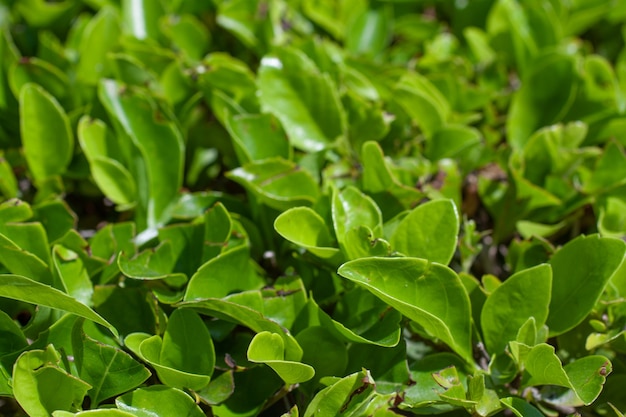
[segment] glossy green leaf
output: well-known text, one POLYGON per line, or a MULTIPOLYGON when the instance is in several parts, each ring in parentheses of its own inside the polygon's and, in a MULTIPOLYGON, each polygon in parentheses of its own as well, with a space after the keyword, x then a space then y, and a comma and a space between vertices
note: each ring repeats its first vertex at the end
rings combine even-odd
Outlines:
POLYGON ((359 407, 360 403, 368 399, 374 390, 374 381, 366 370, 345 377, 319 392, 312 400, 304 413, 304 417, 323 416, 331 416, 339 414, 341 412, 351 415, 359 407))
POLYGON ((173 417, 182 415, 192 417, 202 417, 205 415, 199 407, 189 395, 179 389, 158 385, 154 385, 149 387, 139 388, 133 391, 127 393, 117 398, 115 402, 117 407, 121 410, 125 411, 138 417, 152 417, 155 415, 162 417, 173 417))
POLYGON ((73 355, 79 376, 93 387, 88 392, 93 405, 97 406, 104 400, 126 392, 142 384, 151 374, 147 369, 125 352, 115 347, 106 345, 91 338, 82 332, 80 326, 75 326, 73 334, 73 355))
POLYGON ((107 197, 123 208, 131 207, 136 199, 136 187, 135 182, 128 170, 117 158, 122 158, 121 152, 117 150, 118 146, 112 138, 110 132, 102 121, 83 117, 80 121, 78 127, 78 138, 81 146, 90 164, 92 174, 96 183, 107 197))
POLYGON ((185 14, 180 16, 170 16, 161 21, 162 30, 171 40, 175 47, 191 59, 196 60, 201 60, 208 50, 210 42, 210 33, 201 21, 192 15, 185 14))
POLYGON ((350 259, 358 258, 358 252, 353 249, 353 243, 350 238, 353 236, 350 232, 363 226, 370 228, 375 238, 382 236, 382 215, 379 208, 373 200, 354 187, 348 187, 341 191, 334 190, 332 200, 332 213, 334 229, 339 243, 350 259))
POLYGON ((385 5, 374 8, 369 8, 354 18, 346 34, 346 48, 351 52, 357 54, 364 54, 374 56, 382 52, 391 39, 393 20, 393 12, 391 7, 385 5))
POLYGON ((0 340, 0 356, 16 352, 28 346, 28 343, 26 338, 22 331, 15 321, 6 313, 4 311, 0 311, 0 333, 2 337, 0 340))
POLYGON ((460 225, 459 218, 456 207, 451 200, 433 200, 415 208, 401 221, 390 239, 390 243, 393 249, 408 256, 418 257, 446 265, 451 260, 457 245, 457 237, 460 225))
POLYGON ((258 77, 259 98, 264 110, 272 113, 280 120, 293 146, 306 151, 317 151, 333 146, 337 140, 345 135, 346 129, 345 115, 335 85, 329 76, 320 72, 309 58, 300 51, 292 48, 280 48, 262 59, 258 77))
MULTIPOLYGON (((285 360, 294 361, 299 361, 302 356, 302 350, 291 334, 285 332, 283 328, 274 321, 267 319, 258 311, 248 306, 239 304, 233 300, 225 299, 206 299, 194 301, 189 301, 177 304, 181 308, 192 308, 202 314, 205 314, 243 325, 258 333, 265 331, 272 333, 281 335, 283 339, 285 348, 285 360)), ((260 293, 258 297, 260 300, 260 293)))
POLYGON ((163 348, 163 341, 159 335, 152 336, 140 333, 131 333, 125 340, 125 345, 136 355, 151 366, 155 370, 160 381, 168 386, 181 389, 186 388, 194 390, 201 390, 209 384, 211 376, 198 374, 194 372, 188 372, 164 365, 160 364, 160 355, 163 348))
POLYGON ((83 411, 75 413, 64 411, 56 411, 52 413, 52 417, 80 417, 84 416, 89 417, 89 416, 104 417, 132 417, 136 415, 125 411, 117 409, 112 408, 110 409, 99 409, 83 411))
POLYGON ((269 366, 288 384, 294 384, 304 382, 310 379, 314 376, 315 372, 314 368, 309 365, 298 362, 288 361, 284 360, 284 345, 283 338, 279 335, 268 332, 260 332, 252 340, 248 348, 247 355, 249 361, 257 363, 263 363, 269 366))
POLYGON ((53 263, 56 271, 62 282, 66 293, 78 301, 86 305, 91 305, 91 301, 93 293, 93 285, 90 279, 89 274, 83 262, 77 253, 61 245, 55 245, 53 248, 53 263))
POLYGON ((34 84, 27 84, 20 90, 20 127, 25 156, 32 174, 36 181, 42 181, 52 176, 63 174, 73 157, 74 140, 68 118, 56 99, 42 88, 34 84))
POLYGON ((0 150, 0 194, 2 195, 7 199, 16 198, 18 194, 18 187, 17 180, 9 163, 4 156, 4 152, 0 150))
POLYGON ((574 361, 563 367, 552 346, 542 343, 529 350, 523 359, 525 370, 522 382, 523 386, 556 385, 572 389, 577 397, 586 405, 591 404, 601 392, 607 375, 611 373, 612 369, 611 363, 607 358, 598 355, 588 356, 574 361))
POLYGON ((118 265, 122 273, 131 278, 143 280, 155 280, 169 278, 184 281, 186 277, 180 273, 176 273, 172 271, 176 261, 173 254, 173 250, 170 241, 165 241, 158 246, 144 251, 131 259, 123 253, 120 253, 117 259, 118 265))
POLYGON ((121 34, 121 25, 117 11, 112 7, 105 7, 100 10, 87 25, 80 41, 79 50, 79 59, 76 71, 76 75, 79 80, 90 85, 96 85, 101 77, 106 76, 111 72, 110 61, 106 58, 108 53, 114 51, 119 43, 119 38, 121 34))
POLYGON ((256 273, 251 265, 249 249, 245 246, 241 246, 221 254, 202 265, 190 279, 184 298, 186 301, 190 300, 206 298, 221 298, 238 291, 251 290, 257 289, 263 286, 264 282, 256 273))
POLYGON ((531 66, 522 86, 514 96, 506 125, 508 140, 511 146, 518 148, 522 147, 533 133, 539 128, 553 124, 561 119, 569 109, 572 104, 578 85, 576 79, 575 63, 572 57, 557 53, 553 53, 536 60, 535 65, 531 66))
POLYGON ((450 269, 442 265, 431 263, 424 259, 410 258, 368 258, 347 262, 339 268, 339 274, 361 285, 385 302, 422 326, 429 334, 440 339, 469 362, 473 362, 471 351, 470 320, 471 315, 469 298, 458 276, 450 269))
POLYGON ((425 152, 429 159, 434 161, 445 158, 453 158, 462 156, 464 152, 466 152, 473 146, 477 146, 481 141, 481 137, 480 132, 475 129, 460 125, 449 125, 435 131, 432 137, 427 143, 425 152))
POLYGON ((319 193, 317 184, 310 174, 295 164, 280 158, 273 158, 244 165, 228 173, 229 177, 239 183, 258 196, 262 202, 273 208, 282 210, 301 205, 311 205, 317 200, 319 193))
POLYGON ((202 260, 207 261, 217 256, 228 249, 228 241, 233 230, 233 221, 226 207, 220 202, 219 202, 205 212, 204 219, 204 243, 202 251, 202 260))
POLYGON ((431 137, 434 132, 443 126, 449 117, 450 109, 450 105, 438 89, 426 78, 416 73, 410 73, 400 80, 394 92, 394 100, 408 113, 411 118, 422 130, 427 137, 431 137))
POLYGON ((174 123, 158 109, 153 99, 137 91, 130 92, 121 84, 112 80, 101 81, 99 88, 99 98, 107 110, 119 123, 126 134, 131 138, 141 155, 147 177, 148 194, 144 203, 147 210, 148 226, 152 227, 163 222, 167 215, 166 210, 177 195, 182 182, 182 171, 184 152, 184 145, 182 135, 174 123))
POLYGON ((140 40, 150 39, 157 40, 159 33, 159 28, 158 23, 159 19, 164 12, 160 3, 143 0, 122 0, 122 19, 127 33, 140 40))
POLYGON ((597 235, 582 236, 572 240, 555 253, 550 261, 553 273, 552 293, 547 321, 551 336, 561 334, 571 329, 584 320, 596 303, 610 278, 622 262, 626 251, 626 244, 622 241, 612 238, 603 238, 597 235), (576 262, 583 258, 585 262, 576 262))
POLYGON ((13 372, 14 395, 21 407, 30 415, 37 415, 46 416, 57 410, 75 411, 80 408, 84 397, 91 386, 87 383, 69 374, 60 367, 61 357, 51 344, 44 350, 34 350, 23 353, 16 362, 13 372))
POLYGON ((280 214, 276 219, 274 223, 274 227, 277 232, 286 239, 296 244, 305 248, 312 253, 317 256, 324 259, 329 259, 338 255, 339 249, 334 247, 330 231, 321 216, 311 209, 307 207, 294 207, 280 214))
POLYGON ((19 275, 0 275, 0 297, 5 297, 55 309, 71 313, 85 318, 108 328, 113 334, 117 336, 117 331, 114 327, 98 314, 88 307, 70 296, 56 289, 19 275))
POLYGON ((347 293, 332 317, 319 307, 311 297, 308 301, 306 311, 298 320, 302 320, 306 318, 308 327, 315 326, 321 326, 330 330, 336 337, 347 342, 370 344, 386 347, 396 346, 400 339, 401 329, 399 325, 403 316, 397 311, 392 309, 386 304, 365 290, 357 288, 347 293))
POLYGON ((500 400, 502 404, 510 410, 518 417, 543 417, 544 415, 538 410, 533 406, 524 400, 518 397, 507 397, 500 400))
POLYGON ((311 365, 315 371, 314 382, 325 376, 344 375, 348 362, 348 351, 345 343, 336 338, 330 330, 320 326, 310 326, 296 335, 296 339, 303 350, 302 362, 311 365))
POLYGON ((57 68, 49 63, 35 57, 23 59, 15 63, 11 69, 9 81, 14 95, 19 98, 22 87, 29 83, 37 84, 57 100, 61 101, 67 96, 69 87, 69 81, 67 75, 57 68))
POLYGON ((251 114, 233 115, 228 118, 226 126, 233 140, 240 162, 245 163, 278 156, 290 160, 291 150, 288 139, 280 124, 277 119, 268 114, 250 115, 251 114))
POLYGON ((484 341, 488 351, 493 354, 502 353, 510 340, 514 340, 523 324, 532 316, 535 321, 535 325, 539 327, 543 325, 547 319, 552 283, 552 271, 549 265, 543 264, 538 266, 521 271, 513 275, 491 293, 485 302, 481 314, 481 324, 484 341))

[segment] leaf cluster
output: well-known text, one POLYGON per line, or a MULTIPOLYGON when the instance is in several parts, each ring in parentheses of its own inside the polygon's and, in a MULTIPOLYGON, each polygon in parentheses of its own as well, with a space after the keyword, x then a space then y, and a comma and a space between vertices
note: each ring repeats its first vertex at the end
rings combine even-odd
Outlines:
POLYGON ((495 416, 624 415, 626 371, 626 93, 625 4, 619 1, 501 0, 214 0, 210 1, 152 0, 0 0, 0 414, 39 416, 336 416, 495 416))

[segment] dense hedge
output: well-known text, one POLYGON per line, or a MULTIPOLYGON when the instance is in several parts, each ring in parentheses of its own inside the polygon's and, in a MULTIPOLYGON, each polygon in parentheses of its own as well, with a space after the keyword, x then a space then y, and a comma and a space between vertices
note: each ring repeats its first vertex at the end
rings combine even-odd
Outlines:
POLYGON ((625 327, 626 321, 626 105, 625 2, 614 0, 412 0, 222 0, 202 1, 116 0, 0 0, 0 415, 188 416, 384 416, 438 414, 448 416, 621 416, 626 407, 625 327))

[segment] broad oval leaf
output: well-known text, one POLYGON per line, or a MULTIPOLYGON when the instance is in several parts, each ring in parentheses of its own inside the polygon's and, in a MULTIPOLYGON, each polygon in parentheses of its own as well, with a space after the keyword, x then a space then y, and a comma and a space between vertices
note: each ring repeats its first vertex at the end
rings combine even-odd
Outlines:
POLYGON ((530 317, 534 317, 536 326, 541 328, 547 319, 552 283, 552 271, 550 265, 543 264, 538 266, 521 271, 511 276, 493 291, 484 303, 481 315, 481 324, 485 345, 491 354, 501 354, 511 340, 515 340, 521 327, 530 317))
POLYGON ((263 57, 258 76, 259 98, 264 110, 273 113, 281 122, 293 146, 303 150, 313 152, 334 146, 336 141, 346 133, 345 113, 340 100, 337 87, 328 74, 320 73, 313 62, 301 51, 291 48, 277 48, 273 54, 263 57))
POLYGON ((72 340, 74 361, 80 377, 92 386, 88 393, 93 405, 97 406, 104 400, 126 392, 142 384, 151 374, 146 368, 125 352, 115 347, 98 342, 81 332, 79 326, 75 326, 72 340))
POLYGON ((203 300, 188 301, 177 304, 177 307, 184 308, 192 308, 200 313, 223 319, 227 321, 238 323, 243 325, 258 333, 265 331, 281 335, 283 339, 285 348, 285 360, 298 361, 302 358, 302 350, 292 335, 276 322, 265 317, 258 311, 248 306, 239 304, 230 299, 201 299, 203 300))
POLYGON ((280 210, 285 210, 292 207, 303 205, 311 205, 319 198, 319 191, 317 183, 309 173, 290 161, 279 158, 272 158, 247 164, 227 173, 228 177, 239 183, 250 191, 259 196, 261 201, 271 207, 280 210))
POLYGON ((251 263, 249 250, 247 246, 240 246, 223 253, 211 259, 201 266, 191 278, 187 287, 184 297, 186 301, 190 300, 208 298, 222 298, 232 293, 242 291, 258 289, 264 286, 264 282, 255 271, 251 263))
POLYGON ((72 159, 74 147, 74 139, 67 116, 55 98, 38 85, 29 83, 22 88, 20 94, 20 128, 25 157, 32 175, 36 181, 42 181, 50 177, 63 174, 72 159))
POLYGON ((336 190, 333 192, 332 203, 332 214, 333 222, 338 241, 350 259, 356 259, 359 252, 353 248, 349 241, 349 237, 353 230, 364 226, 370 229, 375 237, 382 237, 382 214, 379 208, 373 200, 364 194, 355 187, 350 186, 345 189, 340 191, 336 190))
POLYGON ((148 227, 153 227, 164 222, 167 216, 166 210, 177 196, 183 180, 184 144, 182 135, 175 123, 162 113, 158 108, 153 98, 137 90, 130 91, 127 87, 117 81, 109 80, 104 80, 100 83, 98 92, 99 98, 111 116, 117 120, 125 132, 131 139, 140 152, 147 177, 147 200, 143 203, 147 210, 148 227))
POLYGON ((282 336, 269 332, 265 331, 257 334, 251 341, 247 351, 248 360, 257 363, 264 363, 269 366, 288 384, 294 384, 304 382, 310 380, 315 374, 314 368, 309 365, 298 362, 284 360, 284 342, 282 336))
POLYGON ((200 408, 189 395, 179 389, 168 387, 161 385, 154 385, 149 387, 139 388, 133 391, 127 393, 117 398, 115 402, 117 407, 121 410, 126 411, 138 417, 153 417, 157 415, 160 417, 177 417, 181 416, 192 417, 204 417, 205 415, 200 408))
POLYGON ((451 260, 457 245, 457 237, 460 225, 458 212, 453 200, 434 200, 421 205, 412 210, 399 224, 390 239, 390 243, 393 249, 408 256, 417 257, 446 265, 451 260))
POLYGON ((551 336, 559 335, 573 328, 584 320, 593 308, 601 295, 608 281, 623 261, 626 250, 626 243, 618 239, 612 238, 604 238, 597 235, 581 236, 569 242, 554 254, 549 262, 553 270, 552 293, 547 321, 551 336))
POLYGON ((33 350, 25 352, 17 359, 13 372, 13 390, 16 400, 29 415, 36 416, 46 416, 57 410, 78 410, 87 392, 91 388, 89 384, 69 374, 59 366, 61 357, 51 344, 44 350, 33 350))
POLYGON ((274 223, 274 227, 277 232, 286 239, 296 244, 305 248, 312 253, 320 258, 327 259, 332 258, 339 253, 339 249, 333 246, 332 238, 327 226, 321 216, 311 209, 307 207, 295 207, 280 214, 276 219, 274 223))
POLYGON ((163 338, 163 342, 159 360, 160 364, 187 372, 210 376, 213 374, 215 362, 215 353, 211 336, 203 321, 197 313, 188 309, 176 309, 170 316, 163 338))
POLYGON ((385 302, 422 326, 427 332, 443 341, 468 362, 473 363, 471 344, 471 313, 469 297, 458 276, 449 268, 417 258, 365 258, 347 262, 339 268, 338 273, 346 278, 363 286, 385 302))
POLYGON ((525 76, 521 88, 514 94, 506 125, 508 143, 514 148, 522 148, 531 136, 537 129, 558 122, 570 108, 575 97, 578 86, 575 60, 573 56, 560 53, 551 53, 545 56, 538 57, 525 76))

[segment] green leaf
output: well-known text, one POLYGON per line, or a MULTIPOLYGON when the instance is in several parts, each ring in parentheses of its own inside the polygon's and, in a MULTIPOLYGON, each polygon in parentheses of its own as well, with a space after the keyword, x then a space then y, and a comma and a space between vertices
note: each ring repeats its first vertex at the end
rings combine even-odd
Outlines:
MULTIPOLYGON (((285 359, 291 361, 299 361, 302 356, 302 350, 293 337, 281 326, 274 321, 266 318, 258 311, 250 307, 252 303, 246 299, 248 305, 242 305, 237 303, 231 295, 231 299, 206 299, 194 301, 187 301, 176 305, 181 308, 192 308, 203 314, 205 314, 243 325, 258 333, 265 331, 272 333, 282 335, 285 348, 285 359)), ((256 294, 260 300, 260 294, 257 292, 251 292, 256 294)))
POLYGON ((206 53, 209 47, 210 41, 210 33, 204 24, 198 19, 192 15, 188 14, 177 16, 169 16, 161 21, 162 32, 171 39, 176 48, 182 52, 189 58, 195 60, 200 60, 206 53))
POLYGON ((264 363, 269 366, 288 384, 294 384, 304 382, 309 380, 314 377, 315 372, 314 368, 309 365, 298 362, 284 360, 284 343, 283 339, 280 335, 267 332, 259 332, 252 340, 248 348, 247 353, 248 360, 257 363, 264 363))
POLYGON ((553 385, 571 388, 583 404, 588 405, 595 401, 601 391, 607 376, 612 370, 611 362, 606 357, 597 355, 587 356, 577 360, 563 367, 559 359, 554 352, 554 346, 542 343, 535 346, 527 352, 522 360, 525 369, 522 381, 522 386, 553 385))
POLYGON ((124 27, 129 34, 140 40, 150 39, 157 40, 159 36, 159 27, 158 23, 159 19, 164 12, 162 5, 158 2, 153 2, 145 0, 122 0, 122 16, 124 27))
POLYGON ((383 5, 376 8, 367 9, 353 19, 347 32, 345 44, 347 50, 355 54, 362 54, 371 56, 375 56, 383 51, 391 39, 393 22, 392 8, 387 5, 383 5))
POLYGON ((90 410, 73 413, 65 411, 56 411, 52 413, 52 417, 82 417, 84 416, 88 417, 92 416, 99 417, 134 417, 134 414, 117 409, 96 409, 94 410, 90 410))
POLYGON ((74 360, 80 377, 92 386, 88 393, 94 407, 104 400, 126 392, 142 384, 151 374, 147 369, 125 352, 115 347, 101 343, 84 334, 81 330, 81 326, 75 326, 72 339, 74 360))
POLYGON ((282 210, 301 205, 312 205, 317 199, 319 195, 318 185, 309 173, 293 163, 280 158, 273 158, 244 165, 228 173, 228 177, 239 183, 259 197, 262 202, 275 209, 282 210))
POLYGON ((85 305, 91 305, 91 301, 93 293, 93 285, 83 262, 76 252, 72 251, 61 245, 55 245, 53 248, 53 263, 56 271, 61 280, 67 294, 85 305))
POLYGON ((21 329, 16 323, 8 314, 1 310, 0 311, 0 334, 3 336, 0 339, 0 356, 2 356, 16 352, 28 346, 27 340, 21 329))
POLYGON ((201 390, 209 384, 210 380, 210 376, 197 374, 193 372, 187 372, 160 364, 160 353, 163 348, 163 341, 159 335, 152 336, 141 333, 132 333, 125 340, 125 344, 131 351, 155 370, 161 382, 168 386, 182 389, 187 388, 193 390, 201 390))
POLYGON ((308 405, 303 417, 314 417, 312 416, 326 417, 335 416, 341 413, 348 415, 357 415, 353 413, 362 402, 367 400, 374 391, 374 381, 367 371, 364 370, 345 377, 319 392, 308 405))
POLYGON ((17 62, 12 66, 9 79, 13 93, 16 97, 20 97, 20 92, 23 86, 29 83, 33 83, 38 85, 55 98, 62 101, 67 95, 69 87, 69 81, 66 75, 60 70, 49 63, 35 57, 24 59, 17 62))
POLYGON ((115 118, 140 152, 145 169, 144 173, 147 177, 147 196, 143 197, 144 192, 139 195, 147 200, 143 202, 147 210, 147 219, 149 228, 164 223, 167 217, 167 209, 178 194, 183 178, 184 143, 182 135, 175 123, 161 112, 152 98, 136 90, 130 91, 123 85, 113 80, 102 80, 99 85, 98 94, 101 101, 111 116, 115 118))
POLYGON ((334 190, 332 200, 332 213, 334 229, 339 243, 349 259, 355 259, 359 257, 359 251, 355 250, 351 237, 355 236, 352 232, 364 226, 371 230, 374 237, 382 237, 382 215, 379 208, 373 200, 361 192, 355 187, 350 186, 341 191, 334 190))
POLYGON ((204 219, 204 243, 202 251, 202 260, 207 261, 212 259, 228 249, 228 242, 231 236, 233 229, 233 221, 226 207, 220 202, 219 202, 205 212, 204 219))
POLYGON ((198 417, 204 417, 205 415, 191 397, 181 390, 161 385, 153 385, 149 387, 136 389, 117 398, 115 402, 117 407, 121 410, 125 411, 138 417, 152 417, 156 415, 160 417, 175 417, 179 416, 198 417))
POLYGON ((121 26, 118 14, 114 7, 105 6, 94 16, 86 26, 79 45, 79 51, 78 55, 79 59, 76 71, 76 77, 82 82, 92 85, 96 85, 100 78, 108 75, 111 71, 110 62, 107 58, 108 53, 114 51, 119 43, 119 38, 121 34, 121 26))
POLYGON ((390 244, 395 250, 408 256, 423 258, 428 260, 446 265, 451 260, 457 245, 457 237, 460 225, 459 218, 456 207, 452 200, 434 200, 415 207, 398 225, 390 240, 390 244))
POLYGON ((450 111, 450 105, 441 92, 425 77, 416 73, 411 72, 406 74, 398 83, 394 91, 394 99, 421 129, 426 137, 430 138, 434 132, 441 128, 448 119, 450 111))
POLYGON ((584 320, 597 302, 610 278, 622 262, 626 251, 626 245, 623 241, 612 238, 603 238, 597 235, 581 236, 569 242, 554 254, 549 263, 552 267, 553 272, 552 291, 548 317, 546 323, 550 330, 550 335, 559 335, 573 328, 584 320))
POLYGON ((310 326, 297 334, 296 339, 303 350, 302 362, 306 363, 311 365, 315 371, 314 381, 319 381, 320 378, 327 376, 344 375, 348 362, 348 353, 346 344, 338 339, 331 331, 324 327, 320 326, 310 326))
POLYGON ((544 264, 521 271, 511 276, 492 292, 486 300, 481 313, 481 324, 484 341, 488 351, 492 354, 502 353, 510 341, 515 339, 521 327, 530 317, 534 318, 536 326, 541 327, 547 319, 552 283, 552 271, 549 265, 544 264))
POLYGON ((245 163, 278 156, 288 160, 292 154, 287 137, 280 124, 272 115, 266 114, 244 114, 240 115, 235 115, 227 118, 226 126, 232 138, 240 162, 245 163))
POLYGON ((573 57, 559 53, 552 53, 537 58, 533 65, 529 66, 529 73, 525 77, 521 88, 515 93, 508 116, 506 126, 508 141, 513 148, 522 148, 533 133, 539 128, 553 124, 561 120, 571 106, 577 90, 578 86, 575 64, 573 57))
POLYGON ((16 400, 29 415, 38 416, 46 416, 57 410, 75 411, 80 408, 84 397, 91 386, 87 383, 69 374, 59 367, 61 357, 51 344, 44 350, 34 350, 23 353, 16 361, 13 372, 13 389, 16 400))
POLYGON ((315 255, 323 259, 329 259, 338 255, 339 249, 333 246, 332 238, 327 226, 321 216, 311 209, 307 207, 294 207, 280 214, 276 219, 274 223, 274 227, 277 232, 286 239, 296 244, 305 248, 315 255))
POLYGON ((170 316, 166 330, 163 336, 163 344, 159 360, 160 364, 191 373, 210 376, 213 372, 215 363, 215 353, 211 336, 205 324, 196 312, 186 309, 176 309, 170 316))
POLYGON ((458 276, 450 269, 442 265, 431 263, 424 259, 410 258, 367 258, 347 262, 339 268, 338 273, 348 279, 361 285, 385 302, 419 324, 431 335, 440 339, 470 363, 474 363, 471 348, 471 312, 469 298, 458 276))
POLYGON ((191 278, 187 287, 184 298, 186 301, 205 298, 222 298, 232 293, 241 291, 259 289, 264 285, 264 281, 260 278, 254 270, 251 264, 249 249, 245 246, 241 246, 219 255, 202 265, 191 278))
POLYGON ((26 158, 29 168, 35 180, 39 182, 53 176, 63 174, 72 159, 74 146, 74 139, 67 116, 54 97, 40 87, 34 84, 26 84, 20 91, 20 130, 26 158))
POLYGON ((84 116, 80 119, 78 127, 78 136, 79 142, 89 162, 94 180, 103 193, 112 201, 124 208, 132 207, 136 200, 137 194, 135 182, 127 168, 117 158, 123 158, 118 146, 107 127, 102 121, 84 116))
POLYGON ((107 328, 116 336, 118 335, 117 330, 108 322, 98 314, 88 307, 70 296, 56 289, 19 275, 0 275, 0 297, 5 297, 55 309, 71 313, 90 320, 107 328))
POLYGON ((155 369, 160 380, 166 385, 177 388, 187 388, 197 391, 203 389, 209 384, 215 363, 215 354, 212 339, 207 328, 201 318, 192 310, 175 309, 170 318, 162 340, 160 336, 151 336, 141 333, 135 333, 128 336, 125 340, 126 345, 143 360, 147 362, 155 369))
POLYGON ((538 410, 533 406, 525 400, 517 397, 508 397, 500 399, 501 403, 510 410, 518 417, 543 417, 544 415, 538 410))
POLYGON ((306 310, 298 319, 298 323, 306 318, 306 327, 321 326, 332 331, 335 336, 347 342, 370 344, 386 347, 393 347, 399 343, 401 330, 400 325, 402 315, 397 311, 392 309, 385 303, 364 289, 356 288, 347 293, 338 305, 333 318, 318 306, 314 299, 309 298, 306 310))
POLYGON ((304 53, 296 49, 284 47, 275 50, 273 54, 263 57, 258 76, 259 98, 264 110, 273 114, 280 120, 293 146, 306 151, 314 152, 334 146, 337 140, 345 135, 346 129, 345 114, 334 83, 328 74, 321 73, 304 53))
POLYGON ((172 272, 176 261, 174 257, 171 242, 165 241, 155 248, 147 249, 131 259, 123 253, 120 253, 117 259, 117 263, 122 273, 130 278, 144 280, 156 280, 169 278, 176 280, 186 280, 184 274, 172 272))
POLYGON ((468 151, 472 147, 478 145, 481 141, 481 136, 479 131, 473 128, 461 125, 447 125, 435 131, 431 139, 426 144, 425 154, 430 160, 434 161, 445 158, 452 158, 461 157, 463 153, 468 151))

